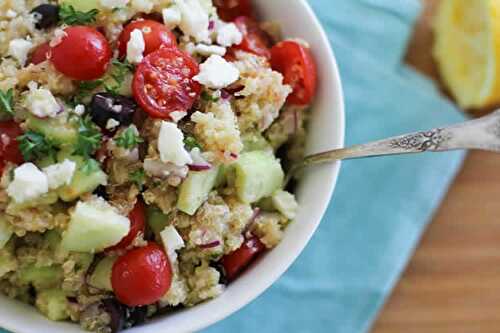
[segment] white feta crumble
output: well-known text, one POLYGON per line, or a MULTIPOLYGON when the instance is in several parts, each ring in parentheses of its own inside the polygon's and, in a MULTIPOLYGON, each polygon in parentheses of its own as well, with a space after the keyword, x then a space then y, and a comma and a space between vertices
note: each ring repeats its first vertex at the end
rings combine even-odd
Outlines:
POLYGON ((208 14, 198 0, 176 0, 175 3, 178 9, 180 10, 182 19, 179 26, 183 33, 194 38, 198 42, 210 42, 209 20, 209 16, 208 14))
POLYGON ((127 44, 127 59, 130 63, 137 64, 141 62, 144 58, 143 54, 145 50, 145 43, 142 31, 138 29, 134 29, 130 35, 130 39, 127 44))
POLYGON ((217 44, 227 47, 240 44, 242 42, 243 36, 242 34, 234 23, 230 23, 226 24, 223 24, 218 28, 217 33, 217 44))
POLYGON ((31 81, 29 85, 30 91, 27 96, 26 101, 26 105, 30 112, 34 115, 40 118, 53 117, 57 116, 61 109, 61 107, 55 98, 52 94, 48 89, 41 88, 37 88, 36 83, 31 83, 31 81))
POLYGON ((79 105, 76 105, 73 111, 76 115, 81 116, 85 113, 85 106, 81 104, 77 104, 79 105))
POLYGON ((47 176, 32 163, 25 163, 14 170, 14 178, 7 188, 7 193, 15 202, 20 203, 36 198, 48 192, 49 189, 47 176))
POLYGON ((43 169, 43 172, 47 175, 49 189, 55 189, 63 185, 70 185, 71 181, 76 170, 76 162, 66 159, 63 162, 51 165, 43 169))
POLYGON ((174 262, 177 258, 176 251, 183 248, 185 244, 181 236, 177 231, 175 227, 170 225, 164 228, 164 230, 160 232, 160 236, 167 254, 170 260, 174 262))
POLYGON ((106 8, 111 9, 119 8, 124 7, 129 3, 129 0, 100 0, 101 5, 106 8))
POLYGON ((61 43, 65 36, 66 38, 67 34, 63 29, 59 28, 54 31, 54 36, 49 43, 50 48, 51 47, 54 47, 61 43))
POLYGON ((184 143, 184 136, 181 130, 173 123, 165 121, 162 121, 158 139, 158 150, 160 154, 160 158, 162 162, 166 163, 170 162, 178 166, 183 166, 187 164, 191 164, 192 160, 190 154, 185 150, 184 143))
POLYGON ((185 117, 187 116, 187 112, 183 111, 174 111, 169 114, 169 115, 173 122, 177 123, 185 117))
POLYGON ((182 19, 182 15, 180 10, 176 5, 169 7, 162 10, 162 14, 164 23, 169 29, 172 29, 176 27, 180 24, 182 19))
POLYGON ((120 125, 120 124, 121 123, 116 120, 112 118, 111 118, 107 121, 106 125, 106 129, 111 130, 115 129, 116 127, 120 125))
POLYGON ((224 56, 226 53, 226 48, 224 47, 219 46, 215 45, 197 44, 194 49, 195 52, 203 56, 207 56, 214 55, 224 56))
POLYGON ((131 4, 133 9, 140 12, 149 13, 153 10, 154 4, 155 3, 151 0, 132 0, 131 4))
POLYGON ((16 59, 21 66, 24 66, 27 60, 28 54, 32 48, 34 44, 30 41, 23 39, 14 39, 10 41, 9 46, 9 55, 16 59))
POLYGON ((228 62, 219 55, 211 55, 205 62, 200 65, 200 73, 192 79, 207 87, 215 89, 221 89, 226 87, 235 82, 239 79, 240 72, 234 65, 228 62))
POLYGON ((18 13, 15 11, 11 9, 9 9, 5 14, 7 18, 12 18, 10 19, 17 17, 18 13))
POLYGON ((209 164, 206 159, 203 156, 201 151, 197 146, 190 151, 190 154, 194 165, 206 165, 210 166, 210 162, 209 164))

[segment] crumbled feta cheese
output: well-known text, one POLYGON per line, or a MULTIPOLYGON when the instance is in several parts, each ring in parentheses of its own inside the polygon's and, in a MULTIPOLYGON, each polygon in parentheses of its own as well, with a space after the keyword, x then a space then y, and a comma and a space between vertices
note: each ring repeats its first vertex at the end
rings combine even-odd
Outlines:
POLYGON ((183 33, 194 38, 198 42, 210 42, 209 21, 209 16, 208 14, 198 0, 176 0, 175 4, 176 4, 181 13, 182 18, 179 26, 183 33))
POLYGON ((174 121, 176 123, 183 119, 183 118, 187 116, 187 112, 183 111, 174 111, 169 114, 169 115, 173 122, 174 121))
POLYGON ((24 66, 27 60, 28 54, 30 50, 31 50, 33 46, 33 42, 23 39, 14 39, 10 41, 9 46, 9 55, 16 59, 21 66, 24 66))
POLYGON ((125 7, 129 2, 129 0, 100 0, 101 5, 106 8, 111 9, 125 7))
POLYGON ((174 226, 168 225, 170 226, 165 227, 163 231, 160 232, 160 236, 162 240, 165 249, 168 256, 171 261, 175 262, 177 255, 175 251, 179 250, 185 246, 185 244, 182 238, 174 226))
POLYGON ((154 6, 154 2, 151 0, 132 0, 131 4, 133 9, 140 12, 149 13, 152 11, 154 6))
POLYGON ((116 127, 120 125, 120 124, 121 123, 116 120, 112 118, 111 118, 107 121, 106 125, 106 129, 111 130, 115 129, 116 127))
POLYGON ((181 23, 182 17, 181 11, 180 11, 178 7, 176 5, 163 9, 162 14, 164 23, 168 28, 172 29, 176 27, 181 23))
POLYGON ((56 46, 62 42, 63 38, 67 36, 67 33, 62 29, 59 28, 54 31, 54 36, 50 42, 49 41, 49 45, 50 47, 54 47, 56 46))
POLYGON ((63 162, 51 165, 43 169, 43 171, 46 175, 48 180, 48 185, 50 189, 55 189, 63 185, 68 185, 70 184, 76 169, 76 162, 66 159, 63 162))
POLYGON ((26 105, 30 112, 34 115, 41 118, 50 117, 55 117, 61 111, 61 107, 55 98, 49 90, 42 88, 37 88, 36 85, 30 84, 30 91, 27 96, 26 101, 26 105))
POLYGON ((127 44, 127 59, 130 63, 137 64, 141 62, 144 58, 143 54, 145 49, 145 43, 142 31, 138 29, 134 29, 130 35, 130 39, 127 44))
POLYGON ((190 151, 190 154, 194 165, 206 165, 210 166, 210 164, 203 156, 201 151, 197 146, 190 151))
POLYGON ((219 89, 224 88, 235 82, 239 79, 240 72, 234 65, 228 62, 220 56, 216 55, 211 55, 205 62, 200 65, 200 73, 192 78, 196 81, 207 87, 215 89, 219 89))
POLYGON ((195 52, 203 56, 217 55, 221 56, 225 55, 226 51, 226 48, 220 46, 214 45, 197 44, 195 47, 195 52))
POLYGON ((294 195, 286 191, 282 190, 278 190, 273 194, 272 199, 273 206, 282 214, 286 217, 291 220, 295 218, 297 214, 299 206, 296 200, 294 195))
POLYGON ((11 19, 16 17, 18 14, 17 12, 11 9, 9 9, 5 14, 7 18, 11 18, 11 19))
POLYGON ((7 188, 7 193, 15 202, 20 203, 36 198, 48 192, 49 189, 47 176, 32 163, 25 163, 14 170, 14 178, 7 188))
POLYGON ((184 136, 182 132, 175 124, 170 122, 162 121, 158 139, 158 150, 160 154, 160 158, 162 162, 166 163, 170 162, 178 166, 183 166, 187 164, 191 164, 192 160, 190 154, 185 150, 184 143, 184 136))
POLYGON ((226 24, 222 24, 218 29, 217 32, 217 44, 227 47, 240 44, 242 41, 243 36, 242 34, 234 23, 230 23, 226 24))
POLYGON ((85 106, 81 104, 77 104, 79 105, 76 105, 73 111, 76 115, 81 116, 85 113, 85 106))

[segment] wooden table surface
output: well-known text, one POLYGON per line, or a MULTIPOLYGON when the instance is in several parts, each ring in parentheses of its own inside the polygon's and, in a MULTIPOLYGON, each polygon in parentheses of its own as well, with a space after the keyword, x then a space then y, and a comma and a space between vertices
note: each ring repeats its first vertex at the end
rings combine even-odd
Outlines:
MULTIPOLYGON (((500 154, 480 152, 470 152, 462 169, 428 229, 401 279, 380 315, 373 329, 373 333, 440 333, 444 332, 461 333, 500 333, 500 154)), ((438 0, 425 0, 426 10, 418 25, 408 52, 408 62, 421 71, 437 79, 437 73, 430 54, 432 39, 430 24, 438 0)))

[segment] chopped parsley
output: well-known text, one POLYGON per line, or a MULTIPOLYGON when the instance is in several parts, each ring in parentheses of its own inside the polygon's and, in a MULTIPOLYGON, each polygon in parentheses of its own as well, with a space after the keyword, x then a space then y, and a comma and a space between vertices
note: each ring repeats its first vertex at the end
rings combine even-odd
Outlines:
POLYGON ((82 25, 91 24, 96 21, 96 17, 99 12, 96 8, 89 11, 85 12, 75 10, 75 8, 71 5, 62 4, 60 8, 59 14, 62 22, 68 25, 82 25))
POLYGON ((143 169, 139 169, 131 173, 130 174, 129 176, 130 180, 138 186, 140 190, 142 190, 145 180, 145 173, 143 169))
POLYGON ((91 174, 96 171, 100 170, 100 166, 98 162, 95 160, 91 158, 87 158, 89 159, 86 159, 81 167, 82 172, 83 172, 87 175, 91 174))
POLYGON ((209 93, 210 92, 204 91, 201 93, 201 97, 204 101, 211 102, 217 102, 221 99, 218 97, 216 97, 209 93))
POLYGON ((201 146, 196 139, 192 136, 186 136, 184 140, 184 144, 185 146, 189 151, 193 149, 193 148, 197 148, 201 149, 202 148, 201 146))
POLYGON ((56 151, 55 145, 42 134, 33 131, 29 131, 18 137, 19 147, 24 159, 28 161, 40 158, 44 158, 48 156, 55 157, 56 151))
POLYGON ((101 143, 102 135, 99 128, 94 124, 89 116, 87 116, 80 119, 78 125, 78 138, 75 149, 75 154, 80 155, 85 157, 89 157, 100 147, 101 143))
POLYGON ((109 75, 113 82, 111 83, 106 82, 102 82, 105 88, 108 93, 117 94, 121 88, 124 81, 125 81, 128 74, 134 71, 135 67, 126 60, 123 63, 117 60, 113 60, 112 64, 113 66, 110 75, 109 75))
POLYGON ((139 135, 137 132, 136 128, 132 127, 129 127, 118 135, 118 136, 115 140, 117 146, 122 148, 129 149, 136 147, 138 144, 144 142, 144 141, 139 135))
POLYGON ((14 90, 11 88, 5 92, 1 90, 0 91, 0 109, 1 111, 10 115, 14 115, 13 106, 13 102, 14 104, 13 98, 14 90))

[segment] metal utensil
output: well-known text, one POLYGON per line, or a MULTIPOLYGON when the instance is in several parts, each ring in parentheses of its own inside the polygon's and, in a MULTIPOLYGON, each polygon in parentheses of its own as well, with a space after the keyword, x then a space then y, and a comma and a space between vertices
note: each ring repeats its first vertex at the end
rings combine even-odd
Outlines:
POLYGON ((308 166, 341 160, 389 155, 404 154, 410 154, 426 152, 440 152, 452 150, 467 149, 475 149, 500 152, 500 109, 491 114, 480 118, 444 127, 402 135, 381 140, 340 149, 333 150, 311 155, 306 157, 301 161, 292 166, 287 176, 287 182, 300 170, 308 166))

